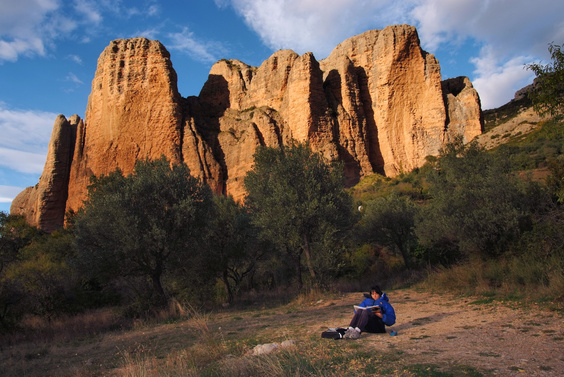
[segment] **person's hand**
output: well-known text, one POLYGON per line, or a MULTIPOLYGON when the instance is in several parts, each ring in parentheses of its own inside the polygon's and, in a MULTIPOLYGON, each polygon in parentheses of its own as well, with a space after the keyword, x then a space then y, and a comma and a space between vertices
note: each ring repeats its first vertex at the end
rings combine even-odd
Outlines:
POLYGON ((382 319, 383 317, 383 315, 381 311, 376 312, 374 314, 378 317, 382 319))

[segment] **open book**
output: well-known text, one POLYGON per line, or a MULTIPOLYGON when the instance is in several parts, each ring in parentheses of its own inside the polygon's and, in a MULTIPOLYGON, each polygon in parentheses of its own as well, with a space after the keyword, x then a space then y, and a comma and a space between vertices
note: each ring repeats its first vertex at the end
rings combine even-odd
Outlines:
POLYGON ((352 306, 354 307, 355 311, 358 310, 371 310, 375 312, 380 311, 380 306, 377 305, 373 306, 363 307, 356 305, 352 306))

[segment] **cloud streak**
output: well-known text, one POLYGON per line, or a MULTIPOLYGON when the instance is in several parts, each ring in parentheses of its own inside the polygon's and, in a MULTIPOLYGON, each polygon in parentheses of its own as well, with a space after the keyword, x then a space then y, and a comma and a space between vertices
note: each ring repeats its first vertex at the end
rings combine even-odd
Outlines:
POLYGON ((15 109, 8 109, 0 102, 0 134, 2 134, 2 138, 0 138, 0 166, 6 167, 21 173, 41 173, 44 165, 50 138, 54 122, 57 116, 55 113, 15 109))
POLYGON ((67 39, 74 39, 86 42, 91 40, 92 35, 114 28, 111 22, 136 17, 148 18, 158 15, 160 11, 160 5, 154 0, 146 0, 141 8, 137 2, 130 3, 120 0, 3 0, 0 6, 0 64, 5 61, 14 62, 21 57, 44 56, 48 55, 49 51, 55 50, 58 42, 67 39))
POLYGON ((14 186, 0 185, 0 203, 11 203, 13 199, 14 198, 24 189, 21 187, 14 186))
POLYGON ((203 63, 213 63, 220 59, 226 52, 226 49, 220 43, 213 41, 205 41, 197 39, 194 33, 188 30, 188 28, 183 28, 181 32, 175 33, 169 33, 168 36, 169 41, 167 44, 167 48, 179 51, 186 54, 192 58, 203 63))
POLYGON ((45 163, 47 152, 43 153, 28 152, 22 151, 1 147, 0 148, 0 166, 22 173, 31 174, 40 174, 43 170, 45 163))

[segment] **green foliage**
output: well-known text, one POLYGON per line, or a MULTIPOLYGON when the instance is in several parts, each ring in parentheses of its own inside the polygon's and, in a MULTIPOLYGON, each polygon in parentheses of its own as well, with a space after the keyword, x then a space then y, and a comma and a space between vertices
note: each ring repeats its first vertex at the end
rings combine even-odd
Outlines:
POLYGON ((4 331, 9 329, 16 325, 17 320, 25 310, 22 304, 26 294, 24 285, 14 276, 12 271, 18 267, 22 260, 21 251, 33 241, 40 234, 36 228, 29 226, 23 216, 15 215, 10 215, 0 212, 0 331, 4 331))
POLYGON ((144 282, 150 282, 154 303, 162 306, 168 299, 162 284, 163 274, 188 266, 191 258, 201 251, 203 230, 207 226, 208 212, 212 206, 212 196, 210 188, 191 176, 187 165, 171 165, 164 157, 154 161, 138 161, 132 174, 126 177, 118 170, 108 175, 93 179, 85 206, 76 216, 74 226, 77 264, 88 279, 94 278, 104 283, 124 278, 134 287, 144 282))
POLYGON ((428 177, 431 199, 419 218, 416 232, 423 247, 434 249, 443 254, 445 249, 454 251, 459 250, 465 255, 497 256, 503 253, 511 242, 517 239, 528 223, 535 199, 542 200, 543 194, 537 191, 538 197, 534 198, 531 194, 536 186, 512 175, 508 160, 489 153, 474 144, 464 145, 460 140, 455 143, 449 144, 441 151, 441 155, 428 177))
POLYGON ((51 234, 45 234, 40 237, 36 237, 33 243, 20 250, 18 262, 11 265, 6 274, 6 278, 16 282, 24 294, 24 298, 20 304, 25 307, 25 311, 48 318, 64 313, 73 312, 77 310, 77 302, 73 302, 73 296, 74 285, 73 274, 66 262, 72 251, 72 236, 67 232, 55 232, 51 234))
POLYGON ((319 282, 320 274, 330 268, 335 270, 339 261, 339 243, 344 235, 344 231, 350 228, 353 222, 352 202, 350 197, 344 190, 344 179, 341 166, 329 166, 319 153, 314 153, 307 144, 296 143, 283 149, 271 148, 259 148, 254 157, 254 165, 245 178, 245 184, 248 194, 246 200, 252 211, 254 223, 260 230, 261 237, 271 242, 279 250, 287 254, 293 261, 299 286, 301 287, 301 256, 305 253, 306 265, 312 280, 319 282), (332 266, 328 266, 326 262, 331 262, 332 266))
POLYGON ((37 229, 28 225, 24 217, 19 215, 9 215, 3 212, 0 212, 0 274, 2 273, 5 267, 6 267, 18 259, 18 251, 32 242, 31 241, 40 233, 37 229))
POLYGON ((537 78, 533 92, 530 94, 535 110, 542 115, 549 115, 560 118, 562 117, 564 109, 564 53, 562 50, 562 45, 558 45, 551 43, 548 49, 551 56, 552 63, 544 65, 537 63, 527 65, 527 69, 531 70, 536 74, 537 78))
POLYGON ((559 204, 564 204, 564 160, 549 160, 548 167, 551 173, 547 178, 546 183, 549 189, 556 199, 559 204))
MULTIPOLYGON (((415 169, 411 172, 407 173, 403 173, 396 177, 392 178, 384 177, 378 174, 373 174, 364 178, 354 187, 349 190, 356 203, 361 205, 378 197, 384 197, 396 192, 401 196, 405 196, 415 201, 425 200, 427 196, 428 185, 425 179, 425 173, 429 166, 428 164, 420 168, 415 169)), ((434 156, 429 156, 429 160, 434 160, 434 156)))
POLYGON ((211 273, 222 281, 229 302, 232 302, 242 285, 245 278, 254 272, 256 264, 264 252, 257 241, 256 230, 251 221, 251 217, 248 209, 238 203, 230 196, 215 196, 214 201, 214 213, 207 230, 207 237, 205 259, 204 263, 211 273))
POLYGON ((0 218, 1 222, 0 233, 2 264, 0 271, 0 328, 7 330, 18 325, 17 321, 25 314, 33 314, 41 316, 50 320, 59 314, 76 312, 82 308, 82 302, 76 299, 76 295, 81 288, 77 285, 76 275, 66 262, 72 253, 72 234, 67 231, 56 231, 51 234, 46 234, 27 224, 24 218, 20 216, 2 214, 0 218))
POLYGON ((360 223, 360 231, 364 240, 376 243, 383 246, 388 246, 400 253, 407 268, 412 268, 411 256, 411 252, 416 243, 415 230, 415 224, 416 208, 413 202, 407 196, 401 196, 395 192, 385 197, 380 197, 366 203, 363 207, 363 217, 360 223))
POLYGON ((512 169, 519 171, 546 168, 550 161, 560 159, 564 151, 564 128, 560 122, 553 119, 542 122, 534 131, 519 139, 500 146, 493 153, 500 154, 500 158, 505 158, 511 162, 512 169))
POLYGON ((353 276, 357 279, 364 275, 371 273, 371 268, 375 266, 378 260, 378 250, 373 246, 369 244, 364 244, 354 251, 351 256, 351 262, 352 271, 357 273, 353 276))

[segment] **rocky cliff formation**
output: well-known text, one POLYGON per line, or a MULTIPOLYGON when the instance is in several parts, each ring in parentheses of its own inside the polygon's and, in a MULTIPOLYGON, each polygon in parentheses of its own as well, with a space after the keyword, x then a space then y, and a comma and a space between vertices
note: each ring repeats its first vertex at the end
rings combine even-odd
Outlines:
POLYGON ((69 185, 69 174, 77 136, 76 132, 79 124, 83 124, 81 119, 75 115, 68 120, 60 114, 55 121, 48 150, 47 157, 43 172, 38 182, 35 186, 27 188, 14 199, 11 206, 11 213, 24 214, 29 222, 46 231, 52 231, 63 224, 69 185))
POLYGON ((376 172, 391 176, 422 165, 427 155, 436 155, 443 144, 460 133, 468 141, 483 131, 479 98, 467 77, 441 81, 440 66, 434 56, 422 50, 415 27, 401 25, 370 31, 343 41, 325 60, 317 61, 311 52, 301 56, 290 50, 277 51, 259 67, 253 67, 237 60, 221 60, 212 67, 208 79, 198 97, 181 98, 176 87, 176 76, 167 51, 159 42, 140 38, 113 41, 100 56, 84 121, 74 117, 68 121, 61 115, 56 122, 46 165, 39 184, 22 192, 13 203, 11 212, 25 214, 30 222, 48 230, 61 225, 63 212, 78 209, 86 196, 90 175, 106 174, 119 167, 125 174, 131 172, 137 160, 165 156, 174 162, 185 162, 193 174, 208 183, 216 193, 231 194, 238 200, 244 197, 243 178, 252 165, 252 156, 259 145, 278 147, 294 140, 307 141, 327 158, 344 160, 348 184, 353 185, 363 176, 376 172))

